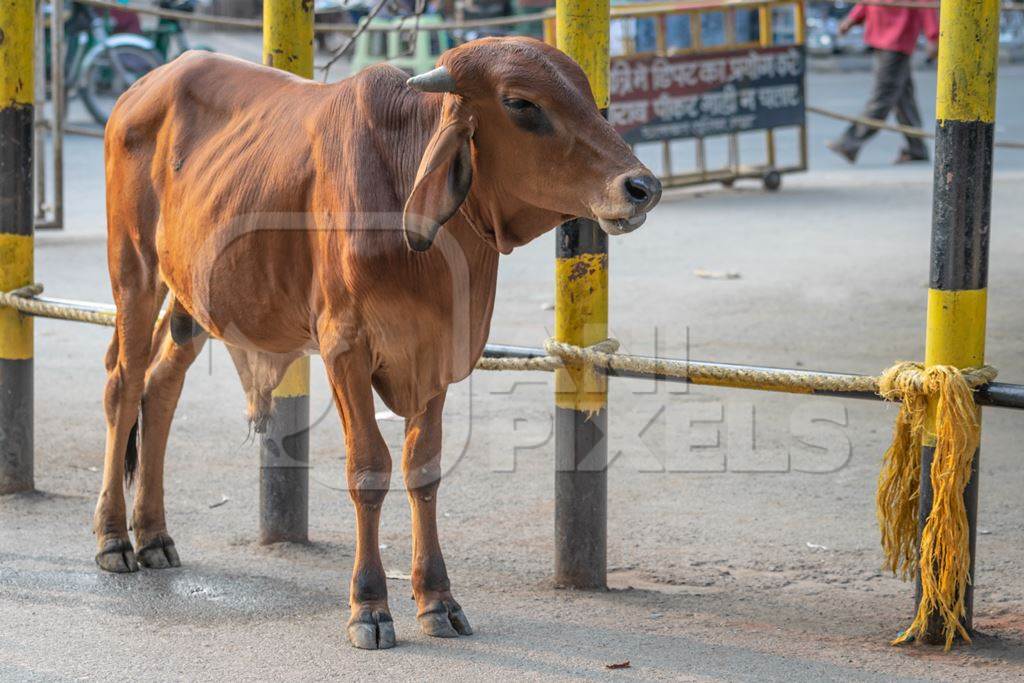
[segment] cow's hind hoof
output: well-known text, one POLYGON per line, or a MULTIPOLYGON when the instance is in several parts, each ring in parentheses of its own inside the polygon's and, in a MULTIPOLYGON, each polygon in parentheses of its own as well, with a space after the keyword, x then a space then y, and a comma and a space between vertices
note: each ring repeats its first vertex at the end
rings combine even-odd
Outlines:
POLYGON ((145 568, 154 569, 159 569, 175 567, 180 567, 180 560, 173 541, 167 534, 159 534, 137 550, 138 563, 145 568))
POLYGON ((138 571, 138 564, 130 541, 126 539, 111 539, 106 542, 100 552, 95 556, 95 560, 99 567, 105 571, 117 573, 128 573, 138 571))
POLYGON ((473 631, 465 614, 459 605, 453 600, 437 600, 429 604, 426 610, 417 616, 422 631, 427 635, 435 637, 453 638, 462 635, 472 635, 473 631))
POLYGON ((394 647, 396 641, 394 625, 390 615, 382 612, 375 612, 371 615, 366 615, 359 620, 350 622, 347 630, 348 638, 353 646, 360 649, 386 649, 394 647))

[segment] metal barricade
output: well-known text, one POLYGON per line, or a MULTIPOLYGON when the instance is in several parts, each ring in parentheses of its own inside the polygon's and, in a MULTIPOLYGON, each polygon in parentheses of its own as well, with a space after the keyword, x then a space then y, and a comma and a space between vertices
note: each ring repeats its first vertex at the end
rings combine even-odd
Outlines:
POLYGON ((34 60, 35 80, 35 129, 33 159, 35 179, 34 198, 34 229, 63 229, 64 216, 63 185, 63 133, 65 102, 64 96, 62 39, 64 8, 63 0, 36 3, 34 60), (58 93, 61 97, 51 97, 58 93))
MULTIPOLYGON (((757 178, 770 190, 779 189, 782 173, 807 170, 804 86, 806 58, 804 46, 804 3, 800 0, 701 0, 697 1, 618 6, 611 9, 611 101, 608 118, 644 161, 658 171, 664 185, 675 187, 713 182, 729 185, 741 178, 757 178), (753 164, 741 161, 741 135, 744 143, 752 134, 763 140, 763 159, 753 164), (779 131, 794 131, 796 157, 785 163, 776 142, 779 131), (687 141, 691 141, 694 166, 680 171, 687 141), (709 142, 723 148, 724 163, 715 166, 709 142)), ((546 20, 545 40, 555 42, 554 21, 546 20)))

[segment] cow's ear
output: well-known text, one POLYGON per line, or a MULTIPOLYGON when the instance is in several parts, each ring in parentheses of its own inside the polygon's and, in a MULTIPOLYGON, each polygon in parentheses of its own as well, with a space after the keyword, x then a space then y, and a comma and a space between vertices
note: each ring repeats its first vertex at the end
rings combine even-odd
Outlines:
POLYGON ((404 206, 403 225, 405 240, 410 249, 421 252, 429 248, 441 226, 453 216, 467 196, 472 182, 472 163, 470 143, 474 128, 472 118, 462 113, 457 98, 446 97, 445 108, 437 129, 428 144, 421 160, 412 191, 404 206))

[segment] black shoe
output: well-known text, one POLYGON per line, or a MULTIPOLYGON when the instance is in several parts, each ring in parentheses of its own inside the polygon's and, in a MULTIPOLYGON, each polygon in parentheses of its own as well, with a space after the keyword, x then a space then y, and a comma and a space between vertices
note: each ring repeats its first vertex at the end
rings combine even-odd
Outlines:
POLYGON ((826 147, 841 157, 845 159, 848 163, 853 164, 856 162, 857 152, 850 149, 843 145, 841 141, 830 141, 826 143, 826 147))

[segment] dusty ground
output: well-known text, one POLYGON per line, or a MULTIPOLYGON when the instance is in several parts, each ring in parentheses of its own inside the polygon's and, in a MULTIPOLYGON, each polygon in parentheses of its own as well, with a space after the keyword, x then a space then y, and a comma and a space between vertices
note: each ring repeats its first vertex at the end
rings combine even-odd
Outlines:
MULTIPOLYGON (((987 410, 983 446, 975 644, 947 654, 929 648, 886 645, 911 618, 913 588, 883 574, 873 509, 873 486, 896 409, 881 404, 707 389, 676 395, 647 383, 616 381, 612 387, 609 552, 611 590, 594 594, 560 590, 551 585, 553 460, 551 386, 547 375, 478 373, 452 390, 446 413, 446 479, 440 496, 441 532, 454 588, 477 632, 473 637, 444 642, 419 635, 409 594, 409 518, 400 489, 386 501, 382 541, 400 644, 390 652, 355 652, 345 641, 343 619, 353 546, 353 512, 342 487, 343 444, 321 372, 314 372, 312 449, 311 545, 265 547, 256 545, 257 447, 246 439, 242 396, 224 348, 212 346, 191 371, 167 452, 168 521, 185 566, 113 577, 95 569, 90 526, 102 457, 102 358, 110 333, 105 329, 41 320, 37 327, 37 493, 0 498, 0 678, 54 680, 89 678, 249 679, 384 676, 401 679, 874 680, 1019 680, 1024 673, 1024 529, 1021 506, 1020 414, 987 410), (628 660, 630 670, 608 671, 604 665, 628 660)), ((881 135, 856 169, 841 167, 820 152, 820 142, 839 128, 815 120, 813 173, 788 179, 780 194, 765 194, 753 186, 671 193, 641 232, 612 241, 612 330, 628 351, 682 356, 688 343, 693 358, 870 372, 922 354, 931 189, 930 168, 889 169, 897 139, 881 135), (704 280, 692 275, 697 268, 739 271, 739 280, 704 280)), ((102 231, 99 141, 76 139, 70 143, 68 234, 40 237, 36 272, 52 295, 109 302, 102 231)), ((1024 382, 1024 317, 1018 293, 1023 287, 1022 162, 1007 152, 999 154, 994 195, 988 356, 1006 381, 1024 382)), ((536 345, 552 330, 552 237, 546 237, 503 260, 492 341, 536 345)), ((811 77, 811 99, 853 111, 867 86, 864 74, 811 77)), ((1022 138, 1021 70, 1009 68, 1001 75, 999 136, 1022 138)), ((385 433, 397 445, 401 423, 384 420, 385 433)))

